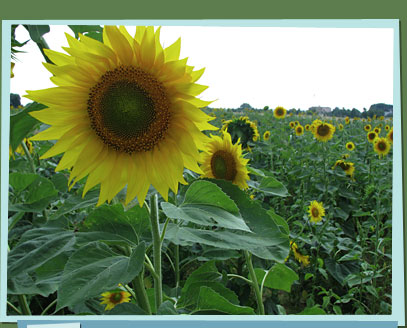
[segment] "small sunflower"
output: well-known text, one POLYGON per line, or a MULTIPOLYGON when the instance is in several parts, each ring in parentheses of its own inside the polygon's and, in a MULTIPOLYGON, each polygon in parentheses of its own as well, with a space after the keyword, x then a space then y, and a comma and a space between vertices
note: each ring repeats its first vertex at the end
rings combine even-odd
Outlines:
POLYGON ((335 167, 339 166, 346 174, 352 178, 355 170, 354 163, 350 162, 347 162, 343 160, 337 160, 333 168, 331 169, 335 169, 335 167))
POLYGON ((348 154, 344 154, 340 157, 342 157, 342 159, 346 159, 350 157, 350 155, 348 154))
POLYGON ((371 130, 371 126, 372 125, 368 124, 364 126, 364 130, 367 132, 371 130))
POLYGON ((300 125, 299 121, 296 121, 294 122, 296 126, 300 125))
MULTIPOLYGON (((290 249, 293 253, 296 260, 301 263, 305 266, 308 266, 310 262, 309 261, 309 256, 307 255, 303 255, 298 251, 298 247, 296 243, 292 241, 290 241, 290 249)), ((289 257, 289 256, 284 260, 287 261, 289 257)))
POLYGON ((378 135, 380 135, 381 129, 380 127, 375 127, 374 132, 378 135))
POLYGON ((335 131, 335 127, 332 125, 328 123, 318 123, 313 130, 314 137, 319 141, 326 142, 332 138, 335 131))
POLYGON ((374 143, 373 142, 378 136, 376 132, 375 131, 371 131, 367 133, 367 138, 370 143, 374 143))
POLYGON ((275 108, 273 113, 275 118, 279 119, 283 119, 286 115, 287 112, 285 108, 280 106, 279 106, 275 108))
MULTIPOLYGON (((33 152, 33 146, 30 140, 25 138, 24 137, 23 141, 27 147, 28 150, 31 155, 33 152)), ((15 152, 19 153, 19 154, 24 156, 25 154, 24 150, 21 144, 16 148, 15 152)), ((9 159, 11 156, 14 160, 15 158, 13 150, 12 152, 11 144, 9 147, 9 159)))
POLYGON ((368 122, 371 122, 372 120, 369 116, 368 118, 368 122))
POLYGON ((289 123, 290 128, 293 129, 295 128, 295 122, 293 121, 289 123))
POLYGON ((338 127, 338 128, 341 132, 344 128, 343 124, 339 124, 338 127))
POLYGON ((392 145, 393 143, 393 126, 389 132, 386 137, 392 145))
POLYGON ((308 208, 310 220, 311 222, 316 223, 320 222, 325 214, 325 210, 322 202, 318 202, 315 200, 311 202, 308 208))
POLYGON ((346 144, 346 149, 352 151, 355 149, 355 146, 353 142, 349 142, 347 143, 346 144))
POLYGON ((311 128, 310 124, 306 124, 305 127, 305 128, 306 131, 310 131, 310 126, 311 128))
POLYGON ((350 122, 350 118, 349 117, 345 117, 345 124, 349 124, 350 122))
POLYGON ((239 143, 233 144, 229 133, 225 132, 223 135, 223 139, 217 136, 211 136, 211 138, 207 145, 207 149, 201 153, 201 168, 204 173, 202 177, 221 179, 230 181, 242 189, 248 189, 247 181, 250 180, 246 166, 249 160, 242 157, 242 147, 239 143))
POLYGON ((127 185, 126 205, 136 197, 141 207, 151 184, 167 201, 169 188, 177 193, 179 183, 186 184, 183 175, 184 168, 203 174, 198 165, 199 150, 204 150, 208 137, 201 131, 218 129, 207 123, 213 119, 199 109, 211 103, 195 98, 208 87, 194 83, 203 75, 204 69, 194 71, 193 67, 186 64, 187 59, 180 60, 180 39, 164 50, 160 42, 160 28, 138 26, 133 38, 124 27, 104 26, 103 31, 103 43, 80 34, 80 41, 66 34, 69 47, 63 48, 69 55, 46 49, 45 53, 54 64, 43 64, 54 75, 50 78, 57 87, 43 90, 29 91, 26 97, 50 107, 40 111, 30 112, 32 116, 51 127, 33 137, 32 140, 58 140, 54 146, 40 158, 47 158, 64 153, 55 171, 70 169, 69 187, 87 176, 83 196, 93 187, 100 184, 99 206, 106 201, 110 202, 117 193, 127 185))
POLYGON ((388 125, 385 126, 385 131, 389 132, 388 131, 390 130, 390 126, 388 125))
POLYGON ((374 146, 374 151, 380 156, 378 157, 383 157, 387 155, 389 153, 391 146, 391 145, 388 139, 386 138, 381 138, 379 137, 374 140, 374 143, 373 148, 374 146))
POLYGON ((384 120, 384 116, 380 116, 379 118, 382 122, 384 120))
POLYGON ((303 135, 304 131, 303 125, 302 127, 300 124, 296 126, 295 129, 296 135, 299 136, 303 135))
POLYGON ((264 131, 263 138, 263 139, 267 141, 268 139, 269 141, 270 135, 270 131, 266 131, 265 133, 264 131))
POLYGON ((131 294, 125 291, 121 291, 117 290, 118 291, 105 292, 101 294, 102 298, 101 297, 102 302, 99 304, 106 304, 105 311, 107 311, 113 309, 116 305, 127 302, 130 302, 130 298, 131 294))

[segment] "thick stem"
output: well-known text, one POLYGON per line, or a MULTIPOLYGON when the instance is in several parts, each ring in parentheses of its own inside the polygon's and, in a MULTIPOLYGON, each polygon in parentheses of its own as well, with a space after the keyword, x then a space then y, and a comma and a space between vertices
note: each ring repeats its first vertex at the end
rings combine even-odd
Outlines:
POLYGON ((150 218, 152 230, 153 248, 153 253, 154 269, 158 277, 154 279, 154 288, 155 292, 156 308, 158 309, 162 302, 162 286, 161 263, 161 240, 159 228, 158 198, 157 194, 153 194, 150 199, 150 207, 151 209, 150 214, 150 218))
POLYGON ((180 269, 179 252, 179 245, 175 245, 175 273, 176 287, 179 287, 180 277, 180 269))
POLYGON ((144 285, 143 277, 143 273, 141 273, 132 281, 135 294, 137 298, 138 303, 143 310, 149 315, 151 315, 152 314, 150 305, 146 291, 144 285))
POLYGON ((24 315, 32 315, 25 295, 18 295, 18 300, 20 305, 21 311, 24 315))
POLYGON ((252 258, 251 254, 247 251, 244 251, 247 267, 248 267, 252 284, 256 297, 256 299, 258 307, 258 314, 263 315, 265 314, 264 305, 262 300, 262 296, 260 292, 259 286, 255 273, 252 262, 252 258))

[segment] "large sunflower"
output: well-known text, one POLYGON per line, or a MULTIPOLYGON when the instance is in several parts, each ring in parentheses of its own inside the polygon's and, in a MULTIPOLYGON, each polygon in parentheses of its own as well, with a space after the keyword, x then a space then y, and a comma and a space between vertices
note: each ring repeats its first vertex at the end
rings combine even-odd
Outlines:
POLYGON ((335 131, 335 127, 332 125, 328 123, 316 123, 312 131, 316 139, 323 142, 326 142, 332 138, 335 131))
POLYGON ((207 150, 201 154, 202 171, 204 172, 203 177, 221 179, 230 181, 242 189, 248 189, 247 181, 250 180, 246 166, 249 160, 242 157, 242 146, 237 143, 233 144, 232 142, 231 135, 227 132, 223 132, 223 138, 216 136, 212 136, 210 141, 207 145, 207 150))
POLYGON ((383 157, 389 153, 391 146, 391 144, 387 138, 386 138, 379 137, 374 140, 374 145, 373 143, 374 151, 380 156, 378 157, 383 157))
POLYGON ((58 87, 36 91, 28 91, 28 98, 47 105, 48 109, 29 113, 34 117, 52 127, 31 138, 35 140, 48 140, 55 139, 59 140, 42 158, 64 154, 55 170, 72 169, 69 180, 70 186, 88 175, 83 194, 100 183, 100 193, 98 205, 110 200, 127 185, 126 204, 136 197, 142 206, 150 184, 167 200, 169 188, 177 193, 178 183, 186 183, 183 177, 183 167, 202 174, 197 163, 199 159, 199 149, 204 149, 204 144, 208 138, 200 131, 215 128, 207 122, 212 119, 198 109, 211 103, 195 98, 208 87, 195 83, 203 73, 204 69, 193 71, 193 67, 186 65, 187 59, 180 60, 180 39, 164 50, 159 41, 160 27, 155 32, 153 27, 138 27, 133 38, 124 27, 105 26, 103 30, 103 43, 82 35, 79 41, 66 34, 69 46, 64 49, 69 55, 45 49, 46 54, 55 65, 43 64, 54 76, 50 78, 58 87))
POLYGON ((320 222, 325 214, 325 210, 323 206, 322 202, 318 202, 315 200, 311 202, 308 208, 309 213, 310 221, 316 223, 320 222))
POLYGON ((287 112, 285 108, 280 106, 279 106, 275 108, 273 113, 275 118, 279 119, 283 119, 286 115, 287 112))

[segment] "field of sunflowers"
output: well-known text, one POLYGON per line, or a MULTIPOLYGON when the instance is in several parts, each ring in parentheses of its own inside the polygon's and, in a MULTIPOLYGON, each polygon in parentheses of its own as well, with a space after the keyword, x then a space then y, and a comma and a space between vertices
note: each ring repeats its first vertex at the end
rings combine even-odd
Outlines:
POLYGON ((268 110, 246 109, 240 112, 217 108, 197 97, 206 87, 195 83, 203 73, 179 58, 179 41, 164 49, 159 41, 159 29, 140 26, 132 37, 124 27, 105 26, 67 36, 69 46, 64 54, 45 48, 46 67, 53 75, 54 89, 27 91, 28 105, 10 109, 9 211, 8 225, 7 315, 188 315, 391 314, 392 198, 392 154, 393 132, 391 118, 377 117, 355 119, 288 113, 284 106, 268 110))

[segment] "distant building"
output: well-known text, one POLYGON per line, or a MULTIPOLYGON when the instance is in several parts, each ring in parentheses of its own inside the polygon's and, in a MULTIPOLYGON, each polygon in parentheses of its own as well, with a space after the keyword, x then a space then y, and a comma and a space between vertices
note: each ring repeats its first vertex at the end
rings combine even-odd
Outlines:
POLYGON ((331 108, 329 107, 313 106, 315 107, 310 107, 309 110, 316 113, 320 114, 324 114, 329 113, 331 112, 331 108))

